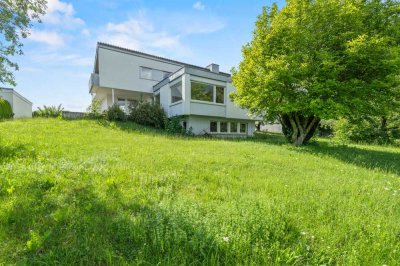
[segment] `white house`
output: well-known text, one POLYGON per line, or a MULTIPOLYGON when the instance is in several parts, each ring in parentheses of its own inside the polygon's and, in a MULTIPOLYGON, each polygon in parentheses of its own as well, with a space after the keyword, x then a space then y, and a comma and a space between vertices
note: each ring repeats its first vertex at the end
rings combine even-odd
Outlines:
POLYGON ((96 53, 94 69, 89 82, 89 91, 94 99, 100 100, 102 111, 116 103, 122 108, 127 111, 129 104, 135 105, 138 101, 152 101, 161 105, 169 117, 182 116, 182 125, 187 129, 191 128, 194 134, 203 134, 207 133, 215 135, 232 136, 250 136, 254 133, 256 119, 249 116, 247 111, 238 107, 230 99, 229 94, 236 89, 232 85, 231 74, 220 72, 217 64, 211 64, 206 67, 201 67, 111 45, 103 43, 98 43, 96 53))
POLYGON ((12 108, 14 114, 14 118, 28 118, 32 117, 32 102, 31 102, 27 99, 18 93, 13 89, 9 88, 0 88, 0 98, 7 100, 10 104, 12 108))

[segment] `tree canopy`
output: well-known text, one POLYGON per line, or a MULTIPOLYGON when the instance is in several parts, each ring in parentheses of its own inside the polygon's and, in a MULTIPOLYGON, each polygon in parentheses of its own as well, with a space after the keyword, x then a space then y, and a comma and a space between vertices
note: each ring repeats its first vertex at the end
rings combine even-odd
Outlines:
POLYGON ((238 68, 233 70, 233 83, 237 89, 232 98, 241 106, 249 109, 253 114, 260 115, 271 121, 278 120, 282 123, 284 133, 292 143, 299 145, 307 142, 313 135, 321 119, 334 119, 342 116, 375 115, 385 115, 388 111, 399 110, 400 85, 400 8, 399 1, 389 0, 289 0, 280 11, 275 3, 271 8, 264 8, 256 22, 252 41, 242 48, 243 59, 238 68))
POLYGON ((32 21, 40 21, 40 16, 44 14, 47 2, 44 0, 1 0, 0 3, 0 83, 8 84, 16 86, 16 83, 12 72, 18 70, 18 66, 12 59, 13 56, 23 54, 22 49, 23 44, 21 42, 21 38, 26 38, 29 34, 29 30, 32 26, 32 21))

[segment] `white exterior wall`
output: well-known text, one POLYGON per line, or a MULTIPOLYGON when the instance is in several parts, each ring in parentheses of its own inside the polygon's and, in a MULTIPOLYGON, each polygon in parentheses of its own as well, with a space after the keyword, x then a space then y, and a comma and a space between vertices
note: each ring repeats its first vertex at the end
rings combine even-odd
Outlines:
POLYGON ((13 90, 7 89, 0 89, 0 96, 9 102, 12 108, 14 114, 14 118, 31 118, 32 116, 32 103, 30 102, 26 99, 13 90))
POLYGON ((140 67, 146 67, 173 73, 182 67, 182 66, 146 58, 138 55, 134 55, 127 52, 115 51, 110 48, 99 47, 98 53, 99 73, 99 86, 102 87, 122 89, 142 92, 153 93, 153 86, 159 82, 140 78, 140 67))

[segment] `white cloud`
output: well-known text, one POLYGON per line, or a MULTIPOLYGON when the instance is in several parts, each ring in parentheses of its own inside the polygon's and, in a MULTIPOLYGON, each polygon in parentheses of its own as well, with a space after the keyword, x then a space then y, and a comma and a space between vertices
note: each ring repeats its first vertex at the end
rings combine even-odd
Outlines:
POLYGON ((205 9, 205 5, 203 4, 199 1, 197 1, 193 6, 194 9, 199 10, 201 11, 205 9))
POLYGON ((48 31, 42 30, 44 31, 35 30, 31 30, 31 33, 28 39, 35 42, 44 43, 50 46, 57 47, 63 46, 65 42, 64 38, 58 33, 54 31, 48 31))
POLYGON ((174 51, 179 51, 184 55, 190 54, 190 50, 181 43, 180 36, 177 34, 171 34, 165 31, 155 29, 152 23, 143 16, 139 18, 132 18, 124 22, 116 24, 112 23, 108 23, 105 28, 105 32, 100 35, 98 39, 101 41, 128 48, 155 53, 153 52, 160 53, 174 51))
POLYGON ((42 20, 44 24, 50 24, 59 25, 68 28, 72 28, 77 26, 81 26, 85 24, 83 20, 75 16, 75 10, 72 4, 63 2, 59 0, 47 0, 47 8, 46 13, 43 17, 42 20))
POLYGON ((51 53, 37 53, 31 56, 32 60, 37 63, 55 66, 72 66, 77 67, 81 66, 83 67, 88 66, 92 66, 93 64, 93 60, 95 60, 91 57, 85 57, 78 54, 69 54, 53 53, 49 52, 51 53))

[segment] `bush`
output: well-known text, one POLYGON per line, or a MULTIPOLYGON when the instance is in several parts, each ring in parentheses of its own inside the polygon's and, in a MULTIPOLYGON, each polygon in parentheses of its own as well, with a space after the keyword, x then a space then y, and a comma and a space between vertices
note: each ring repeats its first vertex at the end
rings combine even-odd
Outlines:
POLYGON ((155 127, 156 128, 165 128, 166 115, 163 109, 160 105, 146 102, 139 102, 137 106, 130 106, 130 110, 129 119, 134 122, 142 125, 155 127))
POLYGON ((38 110, 37 110, 32 113, 33 117, 37 117, 52 118, 62 117, 62 112, 63 114, 64 108, 60 105, 58 106, 48 106, 44 105, 43 108, 38 107, 38 110))
POLYGON ((0 98, 0 119, 8 119, 13 118, 14 114, 13 113, 12 108, 10 104, 7 100, 0 98))
POLYGON ((174 116, 170 118, 166 118, 165 123, 165 129, 168 133, 175 134, 189 135, 193 135, 192 128, 189 128, 189 130, 187 130, 183 127, 181 123, 182 117, 180 116, 174 116))
POLYGON ((111 106, 106 110, 104 112, 104 116, 107 120, 112 121, 125 121, 127 117, 126 116, 125 112, 122 110, 118 104, 115 104, 111 106))
POLYGON ((320 137, 332 137, 334 134, 334 125, 335 121, 333 120, 322 120, 319 125, 317 129, 317 135, 320 137))
POLYGON ((87 113, 85 115, 86 118, 93 119, 97 119, 102 117, 102 113, 100 111, 100 101, 93 99, 91 104, 89 105, 87 109, 87 113))
POLYGON ((344 142, 360 142, 365 143, 388 144, 393 143, 396 139, 400 138, 400 119, 396 116, 392 116, 388 118, 384 117, 365 117, 361 119, 354 120, 344 119, 337 120, 334 125, 335 139, 344 142))

